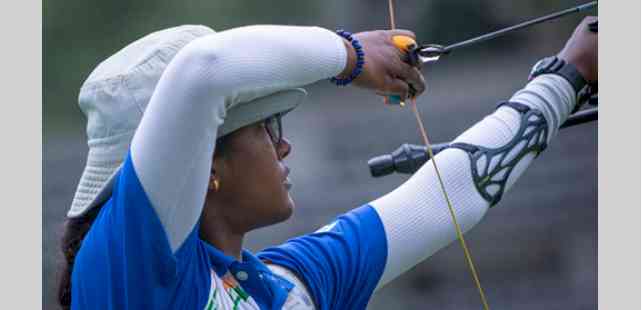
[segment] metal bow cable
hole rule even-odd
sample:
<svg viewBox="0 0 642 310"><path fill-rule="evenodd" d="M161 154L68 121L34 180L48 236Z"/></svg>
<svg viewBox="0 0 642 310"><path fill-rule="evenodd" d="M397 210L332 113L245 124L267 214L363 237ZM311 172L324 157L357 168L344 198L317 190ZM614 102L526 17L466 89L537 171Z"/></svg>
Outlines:
<svg viewBox="0 0 642 310"><path fill-rule="evenodd" d="M388 155L382 160L371 159L369 163L373 176L385 175L395 171L409 173L415 171L429 159L432 163L451 217L459 242L464 252L465 258L475 284L478 290L484 309L489 310L489 306L481 284L469 250L464 238L462 230L458 222L452 205L434 157L437 152L448 147L448 144L431 145L416 106L416 100L411 86L411 106L419 127L425 147L404 144L392 155ZM450 54L454 50L493 39L511 32L592 8L597 6L597 1L588 3L531 20L509 27L457 43L446 46L431 44L419 46L410 38L396 42L397 47L406 52L406 61L412 65L437 61L441 56ZM597 108L577 113L568 119L561 128L573 126L597 119ZM400 156L392 157L396 153L405 153L407 161L416 164L406 171L396 170L394 164ZM395 29L394 0L388 0L390 23L391 29ZM378 172L387 172L378 174L370 162L383 162L389 167ZM597 87L592 87L592 96L588 96L585 101L597 105ZM592 31L597 32L597 22L593 25L589 25ZM404 42L407 46L399 46L399 42Z"/></svg>

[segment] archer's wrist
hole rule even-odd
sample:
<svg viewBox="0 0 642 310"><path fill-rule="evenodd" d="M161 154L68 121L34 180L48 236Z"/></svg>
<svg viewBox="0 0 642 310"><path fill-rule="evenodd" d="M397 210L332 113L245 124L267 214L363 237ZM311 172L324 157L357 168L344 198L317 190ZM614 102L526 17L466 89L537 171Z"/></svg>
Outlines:
<svg viewBox="0 0 642 310"><path fill-rule="evenodd" d="M572 64L584 79L589 83L595 82L591 73L590 75L590 71L578 58L570 56L563 53L561 53L557 55L557 56L568 63Z"/></svg>
<svg viewBox="0 0 642 310"><path fill-rule="evenodd" d="M346 65L342 72L336 77L341 78L348 78L355 68L356 67L357 55L355 50L351 43L346 39L342 38L343 43L346 50Z"/></svg>

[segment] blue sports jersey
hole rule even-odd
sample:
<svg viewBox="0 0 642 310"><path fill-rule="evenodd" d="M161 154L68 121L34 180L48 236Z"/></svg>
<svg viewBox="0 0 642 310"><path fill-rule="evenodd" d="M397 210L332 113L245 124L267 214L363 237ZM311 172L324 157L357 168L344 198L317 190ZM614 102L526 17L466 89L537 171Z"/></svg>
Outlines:
<svg viewBox="0 0 642 310"><path fill-rule="evenodd" d="M172 253L165 231L145 193L129 156L123 164L113 188L112 196L104 205L84 240L75 260L72 276L72 309L311 309L361 309L365 308L384 270L387 252L386 238L382 224L375 210L366 204L337 218L333 223L314 233L292 239L281 245L263 250L255 256L247 251L243 251L242 260L238 262L198 237L198 223L178 250ZM273 264L283 266L291 271L305 284L306 288L298 288L286 277L278 275L269 268ZM315 304L305 300L296 289L308 291Z"/></svg>

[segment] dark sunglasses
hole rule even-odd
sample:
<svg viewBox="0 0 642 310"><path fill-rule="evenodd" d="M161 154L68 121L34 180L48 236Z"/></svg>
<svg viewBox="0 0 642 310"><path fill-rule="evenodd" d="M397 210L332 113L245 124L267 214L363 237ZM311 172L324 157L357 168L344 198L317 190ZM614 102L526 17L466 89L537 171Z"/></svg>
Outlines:
<svg viewBox="0 0 642 310"><path fill-rule="evenodd" d="M264 124L266 130L272 141L275 146L279 145L281 143L283 134L282 131L282 123L281 119L283 114L279 113L265 119Z"/></svg>

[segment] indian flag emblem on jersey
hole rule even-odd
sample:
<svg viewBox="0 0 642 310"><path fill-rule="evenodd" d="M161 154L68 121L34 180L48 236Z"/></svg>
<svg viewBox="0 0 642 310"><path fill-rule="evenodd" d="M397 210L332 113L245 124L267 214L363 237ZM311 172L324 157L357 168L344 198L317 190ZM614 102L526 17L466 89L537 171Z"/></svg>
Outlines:
<svg viewBox="0 0 642 310"><path fill-rule="evenodd" d="M248 294L243 289L229 272L224 275L222 279L217 276L213 269L211 271L211 285L208 300L205 307L205 310L213 310L217 309L222 310L253 309L258 309L258 307Z"/></svg>

